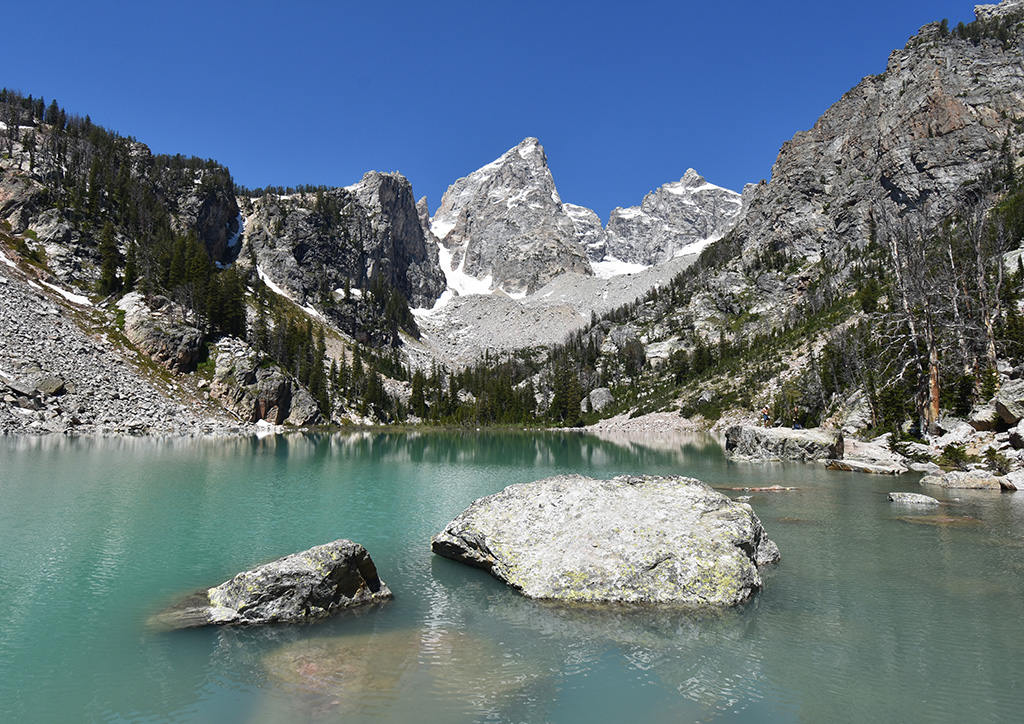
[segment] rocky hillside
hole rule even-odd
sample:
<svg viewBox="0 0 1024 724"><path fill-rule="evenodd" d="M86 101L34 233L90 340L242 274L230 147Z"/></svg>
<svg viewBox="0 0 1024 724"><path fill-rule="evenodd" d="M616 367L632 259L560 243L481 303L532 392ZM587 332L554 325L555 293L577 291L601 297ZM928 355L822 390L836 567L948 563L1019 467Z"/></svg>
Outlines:
<svg viewBox="0 0 1024 724"><path fill-rule="evenodd" d="M239 232L239 212L229 171L213 162L177 156L154 156L144 144L103 131L81 119L65 117L61 109L52 123L43 123L27 113L13 115L2 127L5 151L0 160L0 219L4 219L14 234L29 233L32 250L46 258L49 271L60 281L85 289L98 280L102 261L99 247L103 221L111 221L119 252L126 255L133 237L163 230L194 237L204 245L213 261L226 262L233 256L229 243Z"/></svg>
<svg viewBox="0 0 1024 724"><path fill-rule="evenodd" d="M21 432L198 432L234 429L253 423L303 425L322 423L392 421L405 415L400 403L408 375L394 347L405 333L417 333L408 302L430 305L445 288L434 242L427 244L408 181L397 174L370 173L350 188L270 192L238 197L228 170L209 160L152 155L145 146L40 100L3 90L0 94L0 253L9 272L0 279L0 346L7 357L0 358L0 429Z"/></svg>
<svg viewBox="0 0 1024 724"><path fill-rule="evenodd" d="M729 242L739 252L706 279L686 311L698 329L715 336L723 324L741 316L762 326L783 324L787 313L811 292L822 290L817 281L826 273L840 283L854 267L859 253L870 244L879 213L891 213L915 222L940 219L962 202L964 188L979 183L1001 168L1018 166L1024 145L1018 133L1024 118L1024 58L1018 30L1007 36L1006 27L1015 27L1023 6L1015 1L995 6L981 6L973 37L961 37L938 22L926 25L901 49L893 52L883 73L865 78L825 112L812 129L798 133L780 150L769 181L747 191L746 209Z"/></svg>
<svg viewBox="0 0 1024 724"><path fill-rule="evenodd" d="M135 434L199 434L239 432L238 422L210 401L195 378L172 374L129 345L122 332L103 310L95 308L86 298L37 279L34 267L19 265L0 248L0 433Z"/></svg>

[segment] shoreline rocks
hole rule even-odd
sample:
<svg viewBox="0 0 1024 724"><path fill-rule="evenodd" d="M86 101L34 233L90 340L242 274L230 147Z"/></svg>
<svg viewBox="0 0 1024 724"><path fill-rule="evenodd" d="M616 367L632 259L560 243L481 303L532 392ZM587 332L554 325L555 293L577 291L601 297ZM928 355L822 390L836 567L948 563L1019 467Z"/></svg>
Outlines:
<svg viewBox="0 0 1024 724"><path fill-rule="evenodd" d="M908 472L908 469L902 466L890 465L872 462L849 460L829 460L826 465L827 469L835 471L852 472L868 474L891 475L899 475Z"/></svg>
<svg viewBox="0 0 1024 724"><path fill-rule="evenodd" d="M392 592L379 577L374 563L363 546L345 538L289 555L240 573L219 585L197 593L156 617L157 622L169 628L184 628L208 625L286 623L309 622L325 618L343 609L379 602L392 598Z"/></svg>
<svg viewBox="0 0 1024 724"><path fill-rule="evenodd" d="M758 566L779 561L779 552L749 504L736 503L700 481L683 477L621 476L607 481L576 475L565 475L507 487L498 493L476 500L431 540L433 553L483 569L529 598L579 602L668 603L692 606L729 606L743 603L763 586Z"/></svg>
<svg viewBox="0 0 1024 724"><path fill-rule="evenodd" d="M768 428L751 425L734 425L725 431L725 450L727 455L736 460L765 461L781 461L838 460L844 457L844 442L842 434L838 432L829 432L819 429Z"/></svg>
<svg viewBox="0 0 1024 724"><path fill-rule="evenodd" d="M924 476L920 481L920 485L959 489L981 489L998 491L1005 490L1013 491L1018 489L1015 477L1001 476L982 470L971 470L934 473Z"/></svg>

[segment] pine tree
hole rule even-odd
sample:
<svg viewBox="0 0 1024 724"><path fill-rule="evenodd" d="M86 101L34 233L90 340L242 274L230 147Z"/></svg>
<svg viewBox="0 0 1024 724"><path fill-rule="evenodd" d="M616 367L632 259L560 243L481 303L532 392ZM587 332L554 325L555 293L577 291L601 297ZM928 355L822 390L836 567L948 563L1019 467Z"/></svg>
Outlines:
<svg viewBox="0 0 1024 724"><path fill-rule="evenodd" d="M117 291L119 283L117 272L120 259L114 235L114 229L112 223L107 220L100 234L98 250L101 260L100 276L97 285L97 291L104 296L112 294Z"/></svg>
<svg viewBox="0 0 1024 724"><path fill-rule="evenodd" d="M137 257L137 245L133 240L129 246L126 258L123 278L122 283L122 288L127 292L133 290L138 280Z"/></svg>
<svg viewBox="0 0 1024 724"><path fill-rule="evenodd" d="M410 405L412 413L416 416L422 419L426 418L427 412L424 391L424 384L425 380L422 372L418 370L412 374Z"/></svg>

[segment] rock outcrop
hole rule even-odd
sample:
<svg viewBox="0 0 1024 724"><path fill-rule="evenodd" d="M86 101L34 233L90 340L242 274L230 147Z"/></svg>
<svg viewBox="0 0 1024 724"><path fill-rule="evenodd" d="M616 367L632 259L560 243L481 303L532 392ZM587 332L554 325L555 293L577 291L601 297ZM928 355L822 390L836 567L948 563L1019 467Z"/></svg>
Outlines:
<svg viewBox="0 0 1024 724"><path fill-rule="evenodd" d="M616 208L611 212L606 231L606 253L621 261L650 265L661 263L680 255L699 252L708 241L719 239L735 226L741 211L742 203L740 194L709 183L693 169L688 169L679 181L666 184L647 194L639 206L627 208Z"/></svg>
<svg viewBox="0 0 1024 724"><path fill-rule="evenodd" d="M324 422L316 402L307 390L278 366L261 364L254 350L241 340L227 338L218 342L214 378L210 388L210 394L243 421L252 423L262 420L277 425L307 426Z"/></svg>
<svg viewBox="0 0 1024 724"><path fill-rule="evenodd" d="M237 252L235 244L241 231L241 222L233 182L226 168L214 166L173 177L173 183L162 182L162 194L167 200L172 212L172 224L177 232L183 234L194 232L199 240L205 245L212 260L229 263Z"/></svg>
<svg viewBox="0 0 1024 724"><path fill-rule="evenodd" d="M436 554L482 568L530 598L591 602L670 603L700 606L727 606L742 603L763 586L758 566L777 561L780 554L749 505L735 503L698 480L680 477L623 476L603 481L576 475L566 475L508 487L498 493L477 500L431 540Z"/></svg>
<svg viewBox="0 0 1024 724"><path fill-rule="evenodd" d="M593 389L581 402L581 411L587 412L588 401L590 409L595 412L600 412L609 406L614 402L614 397L610 389L606 387Z"/></svg>
<svg viewBox="0 0 1024 724"><path fill-rule="evenodd" d="M872 474L900 475L909 472L906 459L891 450L885 445L875 442L864 442L852 439L844 439L842 459L830 460L827 465L829 469Z"/></svg>
<svg viewBox="0 0 1024 724"><path fill-rule="evenodd" d="M959 489L975 489L1001 491L999 490L1017 490L1014 480L1006 476L1001 476L982 470L972 470L970 471L956 471L937 473L926 475L920 479L920 485Z"/></svg>
<svg viewBox="0 0 1024 724"><path fill-rule="evenodd" d="M445 278L438 264L436 246L427 243L408 180L400 174L369 172L357 183L349 187L283 196L270 194L244 201L246 247L251 247L260 275L300 304L320 303L324 296L343 288L362 290L369 288L372 280L380 279L399 292L414 306L430 306L445 289ZM241 254L240 264L249 264L247 254Z"/></svg>
<svg viewBox="0 0 1024 724"><path fill-rule="evenodd" d="M454 182L445 193L432 221L431 230L451 254L451 269L478 279L488 278L492 287L511 294L531 293L556 276L570 271L589 276L592 271L573 222L563 205L554 184L543 148L536 138L527 138L495 161Z"/></svg>
<svg viewBox="0 0 1024 724"><path fill-rule="evenodd" d="M940 501L932 497L916 493L902 492L890 492L887 497L889 501L900 505L921 506L936 506L940 505Z"/></svg>
<svg viewBox="0 0 1024 724"><path fill-rule="evenodd" d="M420 215L412 193L411 185L405 177L396 173L388 174L370 171L354 186L349 187L369 215L372 234L363 244L367 260L367 279L382 275L415 306L430 306L446 288L445 277L439 265L437 245L428 242L420 222Z"/></svg>
<svg viewBox="0 0 1024 724"><path fill-rule="evenodd" d="M344 609L383 601L392 598L392 592L379 577L371 557L363 546L346 539L341 539L289 555L240 573L224 583L197 594L156 617L155 623L172 628L232 624L302 623L323 619Z"/></svg>
<svg viewBox="0 0 1024 724"><path fill-rule="evenodd" d="M62 193L55 181L69 170L49 154L34 153L29 164L27 147L21 142L12 154L0 159L0 219L8 223L14 233L29 233L45 256L48 269L61 283L90 288L99 275L98 234L111 209L93 209L96 218L86 220L53 202ZM228 246L239 230L239 214L233 182L227 169L213 162L152 154L147 145L123 138L125 155L130 159L133 194L145 194L152 213L165 214L176 234L192 234L205 245L214 261L228 262L236 251ZM38 149L53 143L39 125L25 126L22 141L31 140L33 147ZM92 141L79 139L73 155L87 159L97 153ZM117 229L116 241L122 254L127 252L129 238ZM109 188L100 193L115 194L126 193Z"/></svg>
<svg viewBox="0 0 1024 724"><path fill-rule="evenodd" d="M735 425L725 430L725 452L734 459L768 461L782 461L841 460L844 452L844 442L842 434L818 429L767 428L750 425Z"/></svg>
<svg viewBox="0 0 1024 724"><path fill-rule="evenodd" d="M1024 379L1010 381L1002 386L993 400L993 405L1000 419L1007 425L1015 425L1024 418Z"/></svg>
<svg viewBox="0 0 1024 724"><path fill-rule="evenodd" d="M1020 28L1011 23L1010 40L1002 43L993 33L976 41L942 33L938 22L924 26L904 47L891 53L884 72L866 77L823 113L811 129L799 132L781 148L768 181L745 189L743 215L720 249L715 270L702 277L685 306L670 311L707 338L716 338L723 318L743 318L748 333L781 327L795 306L800 306L825 275L831 285L844 283L877 227L879 209L887 209L913 224L935 223L963 201L964 189L1005 168L1008 161L1018 165L1024 143L1014 128L1024 102L1024 49ZM1013 1L992 8L978 7L979 16L1024 17L1024 7ZM612 232L609 227L609 251L613 253Z"/></svg>
<svg viewBox="0 0 1024 724"><path fill-rule="evenodd" d="M174 371L181 372L191 372L201 360L204 350L203 346L204 336L200 330L184 321L182 308L161 296L154 296L147 300L139 292L131 292L118 301L117 306L124 314L124 333L131 342L155 361Z"/></svg>
<svg viewBox="0 0 1024 724"><path fill-rule="evenodd" d="M563 208L573 223L580 243L591 261L601 261L606 257L607 234L597 213L586 207L568 203L564 203Z"/></svg>

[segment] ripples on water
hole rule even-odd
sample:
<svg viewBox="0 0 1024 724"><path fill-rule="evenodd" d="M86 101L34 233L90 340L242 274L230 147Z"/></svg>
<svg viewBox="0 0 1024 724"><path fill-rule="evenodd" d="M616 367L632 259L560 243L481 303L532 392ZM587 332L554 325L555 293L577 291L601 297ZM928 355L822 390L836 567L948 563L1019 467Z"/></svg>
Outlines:
<svg viewBox="0 0 1024 724"><path fill-rule="evenodd" d="M556 434L366 434L202 441L0 439L0 720L7 721L566 721L1013 721L1024 707L1019 659L1024 639L1019 622L1024 611L1024 494L954 491L941 510L918 512L888 505L885 491L917 489L916 480L834 473L812 465L731 465L707 438L645 441ZM752 504L783 553L781 565L765 572L766 589L744 608L700 615L666 608L575 608L527 600L482 572L429 554L429 538L474 499L503 487L561 472L689 474L721 487L787 485L799 491L752 494ZM365 543L397 599L388 605L311 626L157 632L146 628L146 618L183 592L216 583L253 564L341 536Z"/></svg>

